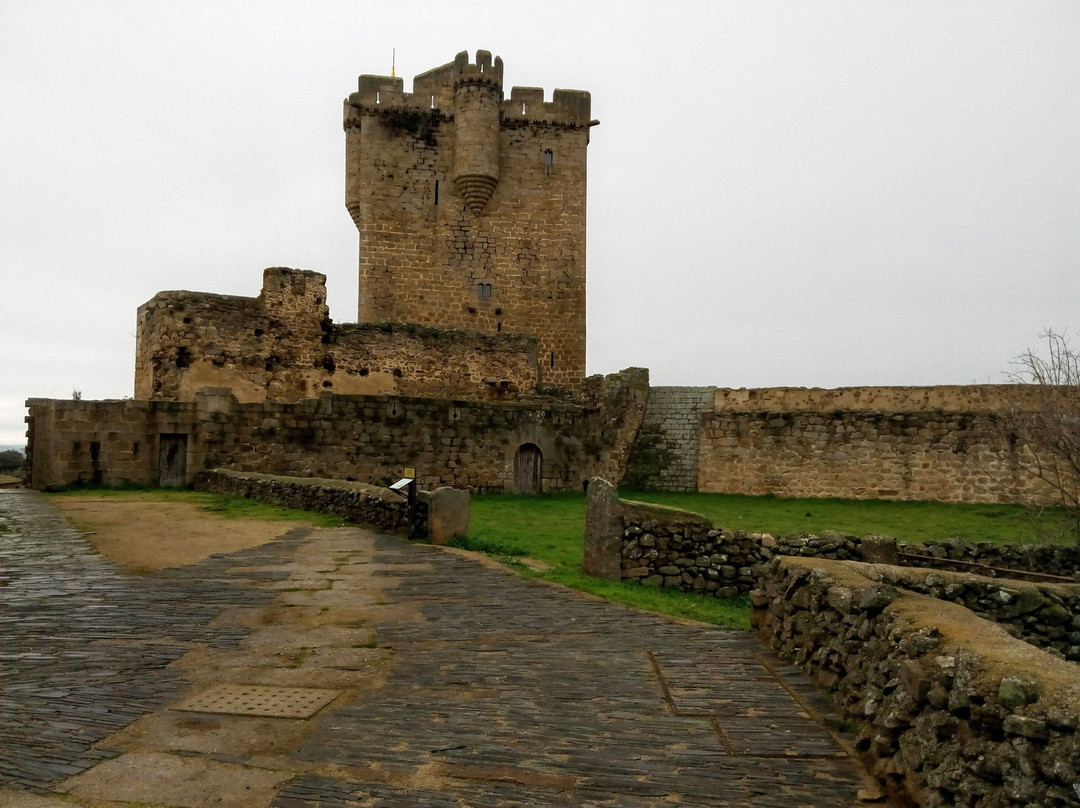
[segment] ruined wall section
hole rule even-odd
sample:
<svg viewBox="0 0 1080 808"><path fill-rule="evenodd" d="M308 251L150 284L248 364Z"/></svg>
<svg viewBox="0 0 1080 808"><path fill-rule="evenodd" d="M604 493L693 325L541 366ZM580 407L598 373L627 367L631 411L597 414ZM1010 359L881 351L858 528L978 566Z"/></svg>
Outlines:
<svg viewBox="0 0 1080 808"><path fill-rule="evenodd" d="M159 402L127 400L90 401L29 399L26 403L29 413L27 417L27 485L40 490L82 483L113 485L155 485L159 482L161 435L190 435L185 463L190 467L200 466L204 460L198 445L204 434L200 423L206 416L206 405L193 402Z"/></svg>
<svg viewBox="0 0 1080 808"><path fill-rule="evenodd" d="M589 138L590 94L556 89L552 102L543 102L543 90L514 87L508 100L502 96L502 62L481 50L474 65L461 53L455 62L415 77L413 93L404 93L401 78L360 76L359 90L345 101L346 161L346 205L360 233L359 321L397 321L489 333L531 334L537 336L543 383L578 388L585 375L585 258L586 150Z"/></svg>
<svg viewBox="0 0 1080 808"><path fill-rule="evenodd" d="M469 333L390 323L333 324L326 308L325 276L313 272L278 268L265 270L260 297L251 298L188 292L162 292L138 309L135 398L190 401L204 387L228 387L240 402L292 401L325 393L426 396L487 400L535 391L538 376L536 340L521 335Z"/></svg>

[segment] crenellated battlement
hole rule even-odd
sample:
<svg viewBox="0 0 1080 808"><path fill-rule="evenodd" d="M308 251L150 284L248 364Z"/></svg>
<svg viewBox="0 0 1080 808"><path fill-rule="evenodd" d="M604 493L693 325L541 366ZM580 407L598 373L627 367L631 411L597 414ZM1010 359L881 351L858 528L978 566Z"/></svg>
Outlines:
<svg viewBox="0 0 1080 808"><path fill-rule="evenodd" d="M345 129L359 124L359 112L394 109L437 110L446 120L455 117L454 91L463 84L487 84L499 90L500 118L510 125L533 122L572 126L589 126L591 116L591 94L586 91L555 89L551 102L544 102L544 89L533 87L513 87L508 100L502 95L504 70L501 58L483 50L478 50L474 64L470 62L467 50L459 53L454 61L414 76L412 92L405 92L402 78L367 74L359 76L358 90L347 98L344 105Z"/></svg>
<svg viewBox="0 0 1080 808"><path fill-rule="evenodd" d="M555 123L577 126L588 126L591 121L591 94L587 91L555 89L552 102L544 102L544 92L542 88L520 87L514 86L511 91L510 100L504 100L501 106L501 115L504 121L531 121Z"/></svg>
<svg viewBox="0 0 1080 808"><path fill-rule="evenodd" d="M496 56L493 61L491 52L484 50L477 50L475 63L469 63L468 51L463 51L458 54L452 64L452 79L455 87L466 83L489 84L498 89L501 97L504 70L501 58Z"/></svg>

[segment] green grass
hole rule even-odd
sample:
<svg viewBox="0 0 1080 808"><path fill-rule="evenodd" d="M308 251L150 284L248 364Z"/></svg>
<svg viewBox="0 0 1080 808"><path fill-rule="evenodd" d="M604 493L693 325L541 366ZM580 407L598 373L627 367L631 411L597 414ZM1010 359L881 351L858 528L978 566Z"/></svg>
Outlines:
<svg viewBox="0 0 1080 808"><path fill-rule="evenodd" d="M729 495L632 491L620 493L623 498L646 501L701 513L719 527L778 535L831 530L854 535L890 535L902 540L915 542L951 538L996 542L1035 543L1041 541L1040 525L1026 507L1009 505L958 505L941 503L822 499L791 499ZM738 628L748 627L748 604L745 598L723 600L709 596L591 578L581 573L585 499L583 494L529 496L502 494L473 495L469 535L456 541L455 545L488 553L528 574L642 609ZM529 570L519 562L525 557L539 560L550 568L543 571ZM1052 513L1041 516L1046 525L1057 516Z"/></svg>
<svg viewBox="0 0 1080 808"><path fill-rule="evenodd" d="M213 494L182 489L168 489L141 487L96 487L80 486L67 489L49 496L70 497L122 497L130 499L135 497L164 502L185 502L193 504L200 510L210 512L226 519L244 518L271 521L301 521L321 527L338 527L348 523L343 518L333 515L288 508L266 504L238 496Z"/></svg>
<svg viewBox="0 0 1080 808"><path fill-rule="evenodd" d="M1048 511L1036 517L1030 509L1020 505L955 504L917 501L911 502L875 500L808 499L691 493L620 491L622 498L642 500L698 512L706 516L717 526L750 533L763 532L778 536L805 532L815 534L829 530L857 536L884 535L915 543L952 538L976 541L1015 543L1041 543L1051 527L1063 515L1058 511Z"/></svg>
<svg viewBox="0 0 1080 808"><path fill-rule="evenodd" d="M489 553L499 560L512 564L525 575L547 580L641 609L738 628L749 628L748 603L745 598L726 600L694 594L643 586L639 584L603 580L583 575L580 570L584 529L584 496L580 494L534 496L495 494L473 496L469 535L453 542L457 546ZM528 569L519 563L524 556L543 562L549 569L540 571Z"/></svg>

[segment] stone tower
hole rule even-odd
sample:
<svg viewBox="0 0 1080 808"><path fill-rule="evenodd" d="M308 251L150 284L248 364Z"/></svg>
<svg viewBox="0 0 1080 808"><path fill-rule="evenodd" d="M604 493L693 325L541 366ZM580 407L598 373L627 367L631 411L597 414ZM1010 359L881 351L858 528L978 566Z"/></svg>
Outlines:
<svg viewBox="0 0 1080 808"><path fill-rule="evenodd" d="M465 51L450 63L414 77L412 93L404 93L401 78L365 75L343 106L346 137L346 205L360 233L359 282L359 321L415 322L439 328L526 334L537 337L543 383L575 388L585 376L586 311L585 307L586 155L591 121L589 92L556 90L547 104L542 89L514 87L504 99L502 60L479 50L473 64Z"/></svg>

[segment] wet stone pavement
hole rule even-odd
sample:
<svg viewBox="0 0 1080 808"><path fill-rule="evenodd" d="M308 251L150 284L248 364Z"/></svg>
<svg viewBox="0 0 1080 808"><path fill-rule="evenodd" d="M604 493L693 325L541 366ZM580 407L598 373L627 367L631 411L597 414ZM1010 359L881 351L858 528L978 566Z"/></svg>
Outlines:
<svg viewBox="0 0 1080 808"><path fill-rule="evenodd" d="M362 603L384 667L367 689L353 690L307 721L287 751L273 758L231 753L227 763L287 773L260 804L280 808L388 808L399 806L724 806L855 806L865 777L828 725L828 706L799 673L765 653L752 634L673 621L517 577L457 554L354 528L323 530L296 529L262 547L158 573L130 576L99 556L38 494L0 492L0 788L67 794L66 779L131 750L110 747L110 736L145 714L168 715L191 687L175 663L196 644L227 658L249 644L248 628L216 618L225 610L261 610L287 600L326 612L344 602ZM338 563L331 574L320 561L332 555ZM310 585L321 574L328 576L325 588Z"/></svg>

